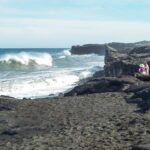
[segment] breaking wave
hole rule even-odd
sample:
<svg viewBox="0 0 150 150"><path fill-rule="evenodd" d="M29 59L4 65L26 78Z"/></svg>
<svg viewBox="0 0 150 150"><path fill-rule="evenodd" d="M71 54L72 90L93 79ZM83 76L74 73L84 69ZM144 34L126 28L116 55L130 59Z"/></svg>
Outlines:
<svg viewBox="0 0 150 150"><path fill-rule="evenodd" d="M63 59L69 56L71 56L71 53L69 49L67 49L63 51L59 57L59 59Z"/></svg>
<svg viewBox="0 0 150 150"><path fill-rule="evenodd" d="M71 55L70 49L57 49L59 50L51 49L39 49L24 50L22 49L0 51L0 95L5 95L20 98L26 97L27 98L37 98L51 96L56 96L69 90L79 83L79 81L85 78L90 77L97 71L103 69L104 63L104 56L94 55L96 54L86 55Z"/></svg>
<svg viewBox="0 0 150 150"><path fill-rule="evenodd" d="M64 55L68 56L72 55L71 54L70 50L65 50L63 51Z"/></svg>
<svg viewBox="0 0 150 150"><path fill-rule="evenodd" d="M0 55L0 69L7 69L11 68L13 69L28 68L32 68L40 66L44 66L47 67L45 66L49 67L52 66L52 58L50 54L48 53L29 52L21 52L19 53L12 53Z"/></svg>

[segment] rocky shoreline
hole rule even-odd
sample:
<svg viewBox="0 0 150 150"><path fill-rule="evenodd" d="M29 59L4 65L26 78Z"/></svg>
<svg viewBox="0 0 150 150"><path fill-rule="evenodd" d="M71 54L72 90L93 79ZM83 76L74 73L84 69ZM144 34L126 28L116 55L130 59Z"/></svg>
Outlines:
<svg viewBox="0 0 150 150"><path fill-rule="evenodd" d="M121 47L118 45L119 49L106 45L105 48L105 64L104 71L97 72L94 76L83 81L80 84L70 91L64 94L64 96L53 98L49 98L30 100L29 99L19 100L10 97L2 96L0 98L0 149L5 150L35 150L94 150L150 150L150 80L149 76L140 77L138 78L134 77L134 74L137 70L138 64L145 60L147 60L150 65L150 46L134 47L126 53L124 51L120 51Z"/></svg>

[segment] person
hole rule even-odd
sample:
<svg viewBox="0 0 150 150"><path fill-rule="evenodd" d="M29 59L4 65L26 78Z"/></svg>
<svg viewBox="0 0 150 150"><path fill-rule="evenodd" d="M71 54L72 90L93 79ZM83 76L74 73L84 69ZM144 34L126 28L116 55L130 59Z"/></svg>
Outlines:
<svg viewBox="0 0 150 150"><path fill-rule="evenodd" d="M141 75L147 75L146 69L144 64L140 64L139 66L139 70L138 70Z"/></svg>
<svg viewBox="0 0 150 150"><path fill-rule="evenodd" d="M149 66L145 60L144 64L146 75L149 75Z"/></svg>

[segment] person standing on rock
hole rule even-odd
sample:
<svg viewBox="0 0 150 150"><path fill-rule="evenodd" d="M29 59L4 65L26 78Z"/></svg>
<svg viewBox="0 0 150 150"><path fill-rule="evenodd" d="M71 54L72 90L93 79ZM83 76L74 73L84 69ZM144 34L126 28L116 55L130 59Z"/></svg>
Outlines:
<svg viewBox="0 0 150 150"><path fill-rule="evenodd" d="M149 66L145 60L144 64L146 75L149 75Z"/></svg>

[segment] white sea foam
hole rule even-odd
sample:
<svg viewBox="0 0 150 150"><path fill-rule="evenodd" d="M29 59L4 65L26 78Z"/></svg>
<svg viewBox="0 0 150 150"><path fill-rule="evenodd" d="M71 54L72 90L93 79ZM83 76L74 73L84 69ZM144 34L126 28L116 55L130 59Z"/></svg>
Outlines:
<svg viewBox="0 0 150 150"><path fill-rule="evenodd" d="M61 54L61 56L59 56L59 59L63 59L67 57L71 56L71 53L69 49L64 50Z"/></svg>
<svg viewBox="0 0 150 150"><path fill-rule="evenodd" d="M6 64L10 66L14 66L17 67L19 64L24 65L28 67L33 64L39 66L49 66L45 68L41 67L36 70L36 67L34 70L30 69L24 70L6 69L0 71L0 95L5 95L12 96L17 98L21 98L25 97L30 98L45 97L49 95L56 95L64 92L69 89L74 87L80 79L86 78L92 76L95 72L99 70L103 67L104 63L104 57L96 55L71 55L70 50L65 50L57 53L42 52L29 52L9 53L0 55L0 69L8 66L2 64ZM53 65L51 64L53 60Z"/></svg>
<svg viewBox="0 0 150 150"><path fill-rule="evenodd" d="M80 73L80 78L83 79L81 78L86 78L92 76L92 73L91 72L87 70L88 71L84 71Z"/></svg>
<svg viewBox="0 0 150 150"><path fill-rule="evenodd" d="M68 89L72 87L79 79L79 77L73 74L71 74L63 72L59 72L56 74L51 76L50 74L46 74L42 76L40 74L36 76L27 77L23 78L19 78L11 80L0 81L0 95L5 95L12 96L17 98L30 97L30 98L41 97L47 96L51 94L57 95L59 93L63 92Z"/></svg>
<svg viewBox="0 0 150 150"><path fill-rule="evenodd" d="M19 53L14 53L4 54L0 56L0 63L5 63L10 64L14 63L16 64L18 63L24 65L30 65L30 63L35 63L37 65L52 66L52 58L50 54L49 53L45 53L29 52L21 52Z"/></svg>
<svg viewBox="0 0 150 150"><path fill-rule="evenodd" d="M64 70L66 71L61 70L53 72L47 71L41 71L25 75L19 75L15 78L6 79L5 81L2 79L0 79L0 95L5 95L12 96L17 98L21 98L25 97L30 98L45 97L51 94L54 95L58 95L56 94L62 93L71 88L74 87L79 80L85 78L92 76L95 71L96 71L96 67L93 68L75 72L72 70Z"/></svg>
<svg viewBox="0 0 150 150"><path fill-rule="evenodd" d="M63 52L65 56L70 56L71 54L70 50L68 49L66 50L63 51Z"/></svg>
<svg viewBox="0 0 150 150"><path fill-rule="evenodd" d="M59 56L59 59L63 59L67 57L63 55L64 56Z"/></svg>
<svg viewBox="0 0 150 150"><path fill-rule="evenodd" d="M102 68L98 66L95 66L89 69L87 69L83 71L79 74L80 79L87 78L88 77L92 77L95 72L100 70Z"/></svg>

